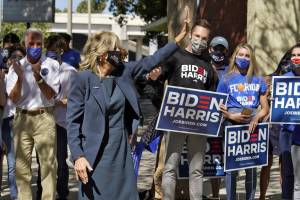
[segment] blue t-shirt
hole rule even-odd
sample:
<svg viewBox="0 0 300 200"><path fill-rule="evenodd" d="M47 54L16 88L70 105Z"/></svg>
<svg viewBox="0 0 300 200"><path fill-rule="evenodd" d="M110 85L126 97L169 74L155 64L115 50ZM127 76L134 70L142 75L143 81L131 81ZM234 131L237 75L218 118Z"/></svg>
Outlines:
<svg viewBox="0 0 300 200"><path fill-rule="evenodd" d="M235 73L227 75L226 75L221 79L217 88L217 92L220 92L229 94L227 105L228 108L256 108L259 106L260 102L260 95L266 93L267 89L267 85L263 78L261 77L252 77L251 81L250 78L245 75L243 75L239 73Z"/></svg>
<svg viewBox="0 0 300 200"><path fill-rule="evenodd" d="M73 49L71 49L65 52L61 55L61 60L66 63L76 68L80 67L79 66L80 60L81 62L80 53Z"/></svg>
<svg viewBox="0 0 300 200"><path fill-rule="evenodd" d="M228 68L228 66L226 65L224 65L216 69L219 81L220 80L221 80L227 72Z"/></svg>

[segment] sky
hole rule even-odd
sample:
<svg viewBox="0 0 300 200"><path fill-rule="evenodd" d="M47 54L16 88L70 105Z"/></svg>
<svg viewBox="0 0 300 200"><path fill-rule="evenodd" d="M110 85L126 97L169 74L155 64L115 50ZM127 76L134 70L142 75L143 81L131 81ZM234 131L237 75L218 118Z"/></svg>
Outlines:
<svg viewBox="0 0 300 200"><path fill-rule="evenodd" d="M67 4L68 0L55 0L55 7L60 9L62 10L67 7ZM76 8L78 5L82 0L73 0L73 11L77 9ZM109 13L108 6L110 1L108 0L106 9L102 12L105 13Z"/></svg>

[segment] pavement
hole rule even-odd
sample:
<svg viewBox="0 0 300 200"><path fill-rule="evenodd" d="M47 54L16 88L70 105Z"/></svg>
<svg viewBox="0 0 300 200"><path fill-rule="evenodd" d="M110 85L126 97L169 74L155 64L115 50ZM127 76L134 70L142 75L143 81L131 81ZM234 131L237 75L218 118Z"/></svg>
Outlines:
<svg viewBox="0 0 300 200"><path fill-rule="evenodd" d="M145 150L142 157L138 181L138 188L140 192L148 190L151 188L152 178L154 170L156 155L146 151ZM281 195L280 178L278 162L278 157L274 157L273 161L273 165L271 170L271 174L270 183L267 192L267 199L272 200L279 200ZM151 103L148 99L141 99L141 106L145 119L144 126L140 126L139 131L140 133L144 130L154 114L155 110ZM70 193L68 199L71 200L77 200L78 184L75 178L74 171L72 167L72 163L68 161L70 177L69 182L69 187ZM6 161L4 158L3 175L3 179L2 190L0 200L9 200L9 190L7 180L7 168ZM240 171L240 173L237 182L237 188L238 200L242 200L245 199L245 188L244 190L245 175L244 171ZM34 196L35 196L36 188L37 166L35 154L33 154L33 165L32 163L33 178L31 183ZM208 197L211 196L211 187L209 179L205 179L203 191L204 191L204 195ZM220 195L221 199L226 199L226 192L224 182L224 180L222 180L220 191ZM260 198L259 197L259 179L257 185L256 199ZM186 192L184 189L181 192L182 194ZM259 168L258 177L260 173L260 169ZM183 183L186 184L186 182Z"/></svg>

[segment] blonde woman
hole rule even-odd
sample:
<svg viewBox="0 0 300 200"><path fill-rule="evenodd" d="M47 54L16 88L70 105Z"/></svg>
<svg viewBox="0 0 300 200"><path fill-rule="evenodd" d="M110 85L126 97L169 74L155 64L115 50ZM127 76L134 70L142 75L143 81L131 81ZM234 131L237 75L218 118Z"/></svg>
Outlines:
<svg viewBox="0 0 300 200"><path fill-rule="evenodd" d="M128 143L128 136L136 132L141 114L139 108L137 96L133 80L141 74L148 72L171 55L178 49L178 45L174 43L170 43L156 52L153 56L146 57L138 61L124 63L127 53L122 47L118 36L111 32L102 32L94 35L88 42L84 50L85 57L81 65L82 72L77 75L73 82L68 101L67 121L68 141L75 166L76 175L81 182L79 195L79 199L95 199L99 200L104 199L122 200L126 199L130 200L139 199L137 190L136 179L134 174L133 163L130 152L130 147ZM175 39L176 43L180 42L185 36L187 32L186 23L183 29Z"/></svg>
<svg viewBox="0 0 300 200"><path fill-rule="evenodd" d="M254 53L250 45L246 44L239 44L236 48L232 56L228 72L220 82L217 89L218 92L229 93L229 98L227 104L227 108L224 106L220 107L226 120L224 124L229 125L247 124L250 123L250 131L254 130L259 121L263 119L268 114L269 110L267 95L267 86L263 78L257 75L258 70ZM246 169L246 181L245 179L246 197L247 200L254 200L256 188L256 181L257 177L256 172L256 167L251 169ZM236 200L236 178L239 172L237 171L226 172L226 184L227 200ZM256 111L259 106L262 108L258 111Z"/></svg>

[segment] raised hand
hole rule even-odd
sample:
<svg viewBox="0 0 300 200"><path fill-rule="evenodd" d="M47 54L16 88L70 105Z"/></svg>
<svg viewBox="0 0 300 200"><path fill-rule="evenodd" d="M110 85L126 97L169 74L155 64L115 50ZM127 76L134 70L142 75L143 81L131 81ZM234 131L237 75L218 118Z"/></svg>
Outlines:
<svg viewBox="0 0 300 200"><path fill-rule="evenodd" d="M184 10L185 10L185 18L183 26L179 34L175 37L175 41L177 44L181 42L185 37L188 34L189 30L189 24L191 20L190 19L189 9L187 5Z"/></svg>
<svg viewBox="0 0 300 200"><path fill-rule="evenodd" d="M22 78L23 76L23 71L22 66L19 61L13 61L12 65L14 70L19 78Z"/></svg>

